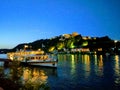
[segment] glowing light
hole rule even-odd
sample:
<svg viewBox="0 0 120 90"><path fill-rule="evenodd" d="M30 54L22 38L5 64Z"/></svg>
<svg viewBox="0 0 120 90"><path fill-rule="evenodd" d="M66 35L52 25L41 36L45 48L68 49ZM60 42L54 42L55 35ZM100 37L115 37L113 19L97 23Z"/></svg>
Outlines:
<svg viewBox="0 0 120 90"><path fill-rule="evenodd" d="M56 48L53 46L49 48L49 52L51 52Z"/></svg>
<svg viewBox="0 0 120 90"><path fill-rule="evenodd" d="M97 55L94 55L95 65L97 65Z"/></svg>
<svg viewBox="0 0 120 90"><path fill-rule="evenodd" d="M84 58L85 68L84 66L85 71L88 71L86 72L85 73L86 78L89 76L90 72L90 56L88 55L84 55L83 54Z"/></svg>
<svg viewBox="0 0 120 90"><path fill-rule="evenodd" d="M74 48L75 47L72 41L70 48Z"/></svg>
<svg viewBox="0 0 120 90"><path fill-rule="evenodd" d="M114 68L115 72L115 75L118 76L119 76L120 73L119 68L120 68L119 65L119 56L117 55L115 55L115 70ZM116 78L115 81L115 83L120 84L120 82L119 78Z"/></svg>
<svg viewBox="0 0 120 90"><path fill-rule="evenodd" d="M102 55L100 55L99 60L99 67L103 67L103 59Z"/></svg>
<svg viewBox="0 0 120 90"><path fill-rule="evenodd" d="M30 69L26 68L23 73L23 82L26 86L24 87L28 88L32 87L36 88L39 88L40 85L46 83L48 76L46 76L45 72L42 70L36 69L38 68ZM35 88L35 90L36 90L36 89ZM37 90L38 90L39 89L37 89Z"/></svg>
<svg viewBox="0 0 120 90"><path fill-rule="evenodd" d="M120 73L119 70L119 56L117 54L115 57L115 70L116 74L119 74Z"/></svg>
<svg viewBox="0 0 120 90"><path fill-rule="evenodd" d="M86 41L84 42L83 42L82 46L87 46L88 44L88 42Z"/></svg>
<svg viewBox="0 0 120 90"><path fill-rule="evenodd" d="M64 43L58 43L57 46L58 50L62 49L64 47Z"/></svg>
<svg viewBox="0 0 120 90"><path fill-rule="evenodd" d="M102 51L102 48L98 48L98 51Z"/></svg>
<svg viewBox="0 0 120 90"><path fill-rule="evenodd" d="M117 40L114 40L115 43L117 43Z"/></svg>
<svg viewBox="0 0 120 90"><path fill-rule="evenodd" d="M75 70L75 59L74 55L71 55L71 67L72 65L71 73L74 74Z"/></svg>

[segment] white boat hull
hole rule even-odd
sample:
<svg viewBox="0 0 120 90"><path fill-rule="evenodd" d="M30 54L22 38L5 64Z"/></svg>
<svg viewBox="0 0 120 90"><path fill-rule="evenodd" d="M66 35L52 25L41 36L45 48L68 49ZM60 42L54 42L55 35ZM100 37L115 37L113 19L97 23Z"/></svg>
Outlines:
<svg viewBox="0 0 120 90"><path fill-rule="evenodd" d="M51 67L57 67L57 61L45 60L46 61L42 60L30 60L26 61L20 61L23 63L28 64L26 65L38 66Z"/></svg>
<svg viewBox="0 0 120 90"><path fill-rule="evenodd" d="M28 63L28 65L40 66L49 67L57 67L57 63L55 62L31 62L33 63Z"/></svg>

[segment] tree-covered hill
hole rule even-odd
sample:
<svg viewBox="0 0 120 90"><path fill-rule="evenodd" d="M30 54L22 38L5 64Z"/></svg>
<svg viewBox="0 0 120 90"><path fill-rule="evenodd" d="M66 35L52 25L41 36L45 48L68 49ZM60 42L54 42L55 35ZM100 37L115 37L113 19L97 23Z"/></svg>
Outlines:
<svg viewBox="0 0 120 90"><path fill-rule="evenodd" d="M22 49L31 50L36 50L41 49L47 52L51 52L56 49L57 50L61 52L65 50L70 50L74 48L88 48L92 51L94 51L98 49L98 48L102 48L102 49L104 52L109 51L111 51L111 49L116 47L118 51L118 48L120 48L120 43L119 41L115 42L116 41L111 39L107 36L101 37L85 37L77 33L73 33L71 34L65 34L57 36L53 38L47 39L42 39L34 41L33 42L20 44L15 47L12 49L8 50L8 52L19 50L24 50ZM25 46L25 45L27 45L26 49Z"/></svg>

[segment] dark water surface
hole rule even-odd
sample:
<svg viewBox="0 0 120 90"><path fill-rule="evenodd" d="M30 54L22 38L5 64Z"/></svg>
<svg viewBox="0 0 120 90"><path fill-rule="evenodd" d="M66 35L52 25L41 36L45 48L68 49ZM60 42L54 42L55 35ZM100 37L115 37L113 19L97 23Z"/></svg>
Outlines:
<svg viewBox="0 0 120 90"><path fill-rule="evenodd" d="M105 89L112 90L119 90L120 88L120 56L118 55L105 56L101 55L90 55L72 54L59 54L58 57L58 68L56 69L49 68L35 67L22 67L23 72L22 73L20 79L22 84L25 84L26 82L30 82L36 85L39 83L45 82L48 86L49 85L51 90L90 90L107 90ZM9 68L4 68L4 72L6 75L6 76L10 77L11 73L10 75L11 69Z"/></svg>

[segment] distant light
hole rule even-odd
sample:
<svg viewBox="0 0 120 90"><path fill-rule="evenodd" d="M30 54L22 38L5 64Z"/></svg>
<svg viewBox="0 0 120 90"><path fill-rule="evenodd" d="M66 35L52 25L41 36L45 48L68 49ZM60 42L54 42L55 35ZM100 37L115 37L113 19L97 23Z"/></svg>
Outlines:
<svg viewBox="0 0 120 90"><path fill-rule="evenodd" d="M25 48L29 47L27 46L29 45L24 45Z"/></svg>
<svg viewBox="0 0 120 90"><path fill-rule="evenodd" d="M39 51L41 51L40 47L38 50Z"/></svg>
<svg viewBox="0 0 120 90"><path fill-rule="evenodd" d="M116 43L119 41L115 40L113 41Z"/></svg>

